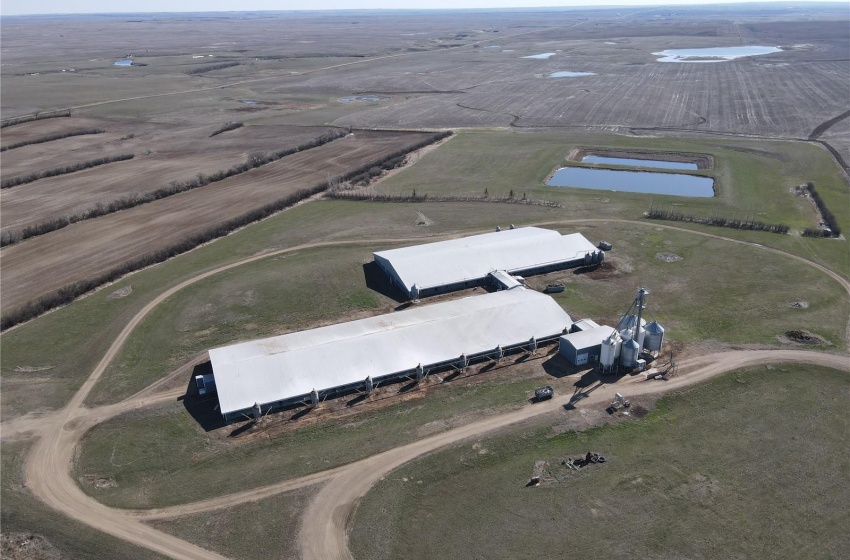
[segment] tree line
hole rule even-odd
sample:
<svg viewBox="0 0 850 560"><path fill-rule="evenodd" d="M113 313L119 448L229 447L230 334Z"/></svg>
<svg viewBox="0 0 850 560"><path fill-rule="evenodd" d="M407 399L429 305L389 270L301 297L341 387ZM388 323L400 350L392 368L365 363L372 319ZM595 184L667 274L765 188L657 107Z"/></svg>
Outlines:
<svg viewBox="0 0 850 560"><path fill-rule="evenodd" d="M5 189L33 182L40 179L71 173L115 162L129 160L134 158L134 154L124 154L120 155L105 157L42 171L36 172L21 176L11 178L0 181L0 189Z"/></svg>
<svg viewBox="0 0 850 560"><path fill-rule="evenodd" d="M680 213L672 209L667 210L653 207L646 214L647 218L652 219L683 222L745 230L763 231L780 234L786 234L791 230L789 226L782 224L770 224L755 220L751 217L747 217L743 219L731 218L715 215L708 217L700 217L690 214Z"/></svg>
<svg viewBox="0 0 850 560"><path fill-rule="evenodd" d="M336 191L328 192L327 198L362 201L400 203L439 202L482 202L516 204L562 208L561 204L554 201L547 200L511 197L469 196L441 195L431 196L426 193L421 195L414 192L412 195L386 194L369 193L360 191Z"/></svg>
<svg viewBox="0 0 850 560"><path fill-rule="evenodd" d="M806 189L811 197L820 213L821 217L826 228L806 228L801 235L808 237L839 237L841 234L841 229L834 215L826 206L820 195L816 190L813 182L806 183Z"/></svg>
<svg viewBox="0 0 850 560"><path fill-rule="evenodd" d="M4 121L0 122L0 128L4 128L28 122L45 119L61 117L71 117L71 109L66 109L64 110L59 110L55 111L38 113L31 115L11 118Z"/></svg>
<svg viewBox="0 0 850 560"><path fill-rule="evenodd" d="M230 122L224 124L218 129L212 133L209 137L213 137L224 132L234 130L242 127L244 123L240 122Z"/></svg>
<svg viewBox="0 0 850 560"><path fill-rule="evenodd" d="M45 136L31 140L15 143L4 147L0 147L0 152L2 152L30 145L44 143L75 136L99 134L106 132L104 129L96 128L91 128L89 129L79 129L61 133Z"/></svg>
<svg viewBox="0 0 850 560"><path fill-rule="evenodd" d="M240 62L226 62L218 64L210 65L192 69L183 72L188 75L192 75L201 74L217 70L224 69L240 65Z"/></svg>

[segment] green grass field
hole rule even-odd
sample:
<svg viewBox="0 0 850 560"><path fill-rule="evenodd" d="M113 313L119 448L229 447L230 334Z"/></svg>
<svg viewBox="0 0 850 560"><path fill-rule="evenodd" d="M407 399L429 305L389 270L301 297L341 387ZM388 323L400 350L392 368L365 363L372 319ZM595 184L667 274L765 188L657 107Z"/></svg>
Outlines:
<svg viewBox="0 0 850 560"><path fill-rule="evenodd" d="M149 525L209 550L213 550L234 560L254 560L260 558L292 558L296 556L298 531L300 516L318 487L308 487L272 497L220 510L164 520L149 521Z"/></svg>
<svg viewBox="0 0 850 560"><path fill-rule="evenodd" d="M2 484L0 488L2 507L0 518L3 534L19 532L44 536L62 554L62 558L85 560L104 560L118 558L129 560L152 560L162 558L153 552L130 544L90 528L86 525L71 520L55 511L38 500L28 491L23 482L23 461L29 450L29 445L24 443L4 443L0 452L2 459ZM52 560L55 556L19 556L19 558L48 558Z"/></svg>
<svg viewBox="0 0 850 560"><path fill-rule="evenodd" d="M787 365L736 372L684 392L664 398L645 419L553 435L550 425L529 425L492 438L465 443L405 465L378 483L360 504L352 523L350 544L354 557L363 560L382 558L553 558L602 556L606 558L732 558L765 559L796 557L824 559L842 557L850 544L846 527L850 522L850 491L845 483L850 470L850 422L845 410L849 386L846 372ZM561 465L563 458L583 456L588 450L603 454L608 462L574 472ZM525 488L536 461L547 460L550 477L540 488Z"/></svg>
<svg viewBox="0 0 850 560"><path fill-rule="evenodd" d="M415 188L418 195L466 194L473 195L507 196L511 190L518 196L562 201L572 212L592 216L606 215L634 219L652 205L666 207L673 205L678 212L707 216L714 214L742 218L747 215L764 222L786 224L797 230L814 226L815 213L812 204L790 192L793 186L812 180L821 191L841 224L850 225L850 198L838 168L827 151L817 145L801 142L778 142L677 138L666 139L605 134L496 131L463 131L439 149L428 154L413 167L383 182L378 191L410 195ZM715 167L698 173L714 177L717 197L708 199L549 187L544 184L549 173L566 163L565 158L573 148L582 146L701 153L714 155Z"/></svg>

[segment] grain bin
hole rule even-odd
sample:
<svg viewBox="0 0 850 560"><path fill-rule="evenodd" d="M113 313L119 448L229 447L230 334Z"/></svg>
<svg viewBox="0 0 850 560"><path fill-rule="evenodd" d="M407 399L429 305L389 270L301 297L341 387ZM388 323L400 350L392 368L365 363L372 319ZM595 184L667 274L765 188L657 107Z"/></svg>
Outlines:
<svg viewBox="0 0 850 560"><path fill-rule="evenodd" d="M661 350L665 330L657 321L653 321L646 326L646 336L644 340L643 348L650 352L656 352Z"/></svg>

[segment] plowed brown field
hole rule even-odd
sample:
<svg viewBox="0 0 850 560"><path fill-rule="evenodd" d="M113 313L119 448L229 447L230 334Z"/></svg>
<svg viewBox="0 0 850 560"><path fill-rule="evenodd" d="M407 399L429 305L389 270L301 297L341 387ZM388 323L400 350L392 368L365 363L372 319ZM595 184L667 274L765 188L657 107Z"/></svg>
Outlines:
<svg viewBox="0 0 850 560"><path fill-rule="evenodd" d="M49 119L12 127L10 131L17 132L19 128L38 129L36 134L17 134L16 142L82 128L99 128L107 131L102 134L70 137L54 141L26 146L3 152L3 179L118 154L132 153L136 156L133 160L115 163L70 174L38 180L32 183L0 191L0 203L3 209L3 231L14 232L24 227L83 212L99 204L108 204L115 200L165 187L170 183L191 180L199 173L211 174L245 161L253 153L285 150L309 141L329 131L327 127L249 126L210 137L217 126L182 126L120 122L98 119L79 119L74 117ZM5 131L2 139L8 144Z"/></svg>
<svg viewBox="0 0 850 560"><path fill-rule="evenodd" d="M377 162L390 153L428 137L425 133L359 131L354 135L296 154L233 178L97 219L78 223L6 248L2 253L3 266L0 275L3 287L4 312L11 311L30 301L78 281L88 279L115 269L123 263L170 247L221 223L237 218L251 211L327 180L329 176L340 175L372 162Z"/></svg>

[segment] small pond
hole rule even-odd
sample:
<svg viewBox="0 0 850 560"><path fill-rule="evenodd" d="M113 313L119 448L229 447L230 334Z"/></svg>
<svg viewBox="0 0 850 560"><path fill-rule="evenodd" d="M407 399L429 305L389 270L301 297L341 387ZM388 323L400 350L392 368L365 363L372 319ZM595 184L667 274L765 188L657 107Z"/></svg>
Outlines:
<svg viewBox="0 0 850 560"><path fill-rule="evenodd" d="M641 159L621 158L598 156L584 156L581 161L584 163L596 163L631 166L636 167L648 167L666 169L697 170L698 166L696 163Z"/></svg>
<svg viewBox="0 0 850 560"><path fill-rule="evenodd" d="M678 174L631 171L619 171L604 169L565 167L556 171L547 183L549 186L656 194L692 197L714 197L713 179L706 177Z"/></svg>
<svg viewBox="0 0 850 560"><path fill-rule="evenodd" d="M123 59L115 62L114 63L115 66L132 66L134 62L130 59Z"/></svg>
<svg viewBox="0 0 850 560"><path fill-rule="evenodd" d="M579 77L595 75L597 74L590 72L563 71L554 72L548 75L552 78L573 77Z"/></svg>
<svg viewBox="0 0 850 560"><path fill-rule="evenodd" d="M241 103L248 105L253 105L258 104L258 100L250 99L243 99L245 100L241 100Z"/></svg>
<svg viewBox="0 0 850 560"><path fill-rule="evenodd" d="M660 62L702 62L704 63L726 61L744 57L769 54L782 51L778 47L760 46L737 46L735 47L701 48L689 49L671 49L653 53L654 55L661 56L658 60Z"/></svg>
<svg viewBox="0 0 850 560"><path fill-rule="evenodd" d="M557 54L554 52L549 52L547 53L543 53L534 55L530 55L521 57L521 58L526 59L548 59Z"/></svg>
<svg viewBox="0 0 850 560"><path fill-rule="evenodd" d="M344 97L339 99L343 102L349 102L361 101L374 102L383 100L378 96L353 96L349 97Z"/></svg>

